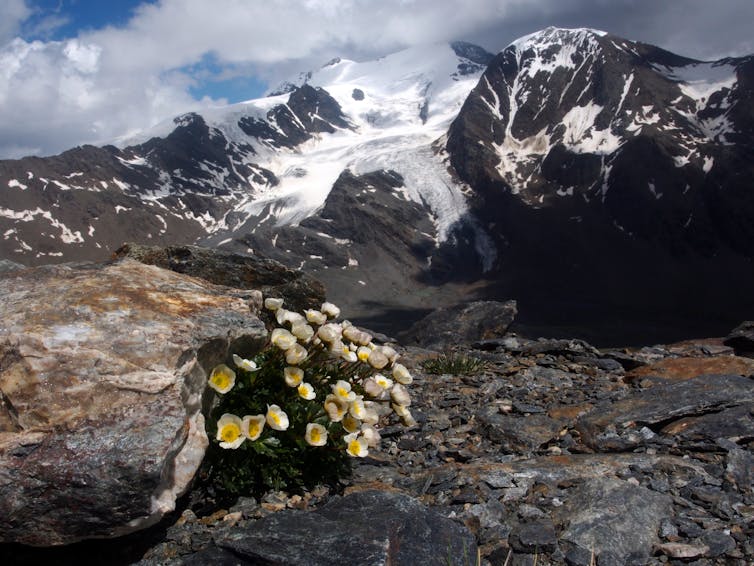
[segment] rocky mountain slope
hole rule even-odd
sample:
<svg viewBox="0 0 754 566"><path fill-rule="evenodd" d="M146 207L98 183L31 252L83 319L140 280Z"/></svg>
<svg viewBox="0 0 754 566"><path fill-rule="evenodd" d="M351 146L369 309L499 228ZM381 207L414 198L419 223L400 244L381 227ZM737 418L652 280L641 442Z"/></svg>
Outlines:
<svg viewBox="0 0 754 566"><path fill-rule="evenodd" d="M748 189L754 133L754 59L749 57L702 63L597 31L549 28L516 41L495 56L467 43L419 47L362 63L338 59L279 86L265 98L183 116L112 146L77 148L54 157L0 162L0 257L28 264L104 258L126 241L154 244L198 244L244 254L260 254L309 272L325 282L331 296L376 329L389 320L407 322L434 305L474 297L517 298L522 327L587 335L598 343L720 333L754 310L752 253L754 198Z"/></svg>
<svg viewBox="0 0 754 566"><path fill-rule="evenodd" d="M355 296L354 291L370 286L370 300L414 307L427 295L428 265L447 270L454 257L469 257L476 273L492 264L494 253L488 238L469 215L464 194L430 146L447 128L493 55L471 44L460 42L408 50L363 63L337 59L282 86L266 98L180 117L116 146L78 148L55 157L0 162L0 256L27 264L105 257L125 241L155 244L198 243L242 253L262 253L323 277L336 296Z"/></svg>
<svg viewBox="0 0 754 566"><path fill-rule="evenodd" d="M731 319L752 308L754 212L754 199L749 180L754 170L751 157L754 146L754 56L703 63L593 30L548 29L517 40L495 57L451 127L444 145L455 173L473 188L473 210L494 239L498 250L497 278L505 294L517 297L523 313L531 309L561 312L570 308L585 316L647 319L650 312L658 321L664 314L679 321L682 312L710 322L717 317Z"/></svg>

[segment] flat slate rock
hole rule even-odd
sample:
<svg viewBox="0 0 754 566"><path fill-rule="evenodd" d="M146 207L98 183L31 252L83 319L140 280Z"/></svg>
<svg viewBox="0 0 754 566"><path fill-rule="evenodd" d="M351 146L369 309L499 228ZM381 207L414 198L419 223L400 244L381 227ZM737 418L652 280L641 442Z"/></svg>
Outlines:
<svg viewBox="0 0 754 566"><path fill-rule="evenodd" d="M586 481L573 491L562 512L568 516L568 525L561 535L561 543L571 550L580 550L580 555L596 555L599 565L608 561L608 557L620 564L644 564L652 552L653 546L659 542L657 535L661 520L671 516L672 498L643 487L619 479L595 478Z"/></svg>
<svg viewBox="0 0 754 566"><path fill-rule="evenodd" d="M237 556L251 564L284 564L288 566L349 566L353 564L375 565L394 564L438 565L475 563L477 555L475 539L467 529L421 504L418 500L397 492L364 491L337 498L315 511L284 510L257 521L247 528L231 530L215 542L220 548L231 551Z"/></svg>
<svg viewBox="0 0 754 566"><path fill-rule="evenodd" d="M627 449L632 441L620 439L619 435L629 437L636 431L657 425L668 426L674 420L693 417L754 402L754 380L737 375L702 375L691 379L664 385L656 385L647 389L634 391L617 400L609 399L597 404L595 408L577 421L576 427L586 445L596 450Z"/></svg>

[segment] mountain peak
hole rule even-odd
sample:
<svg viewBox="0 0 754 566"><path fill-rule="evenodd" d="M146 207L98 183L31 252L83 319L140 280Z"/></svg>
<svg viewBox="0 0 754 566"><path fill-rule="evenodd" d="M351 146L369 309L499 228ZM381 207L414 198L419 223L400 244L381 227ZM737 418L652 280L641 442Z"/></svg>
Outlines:
<svg viewBox="0 0 754 566"><path fill-rule="evenodd" d="M551 26L524 36L512 42L507 48L515 48L520 53L533 46L537 46L555 44L580 44L586 42L593 42L597 38L607 36L607 32L590 28L560 28Z"/></svg>

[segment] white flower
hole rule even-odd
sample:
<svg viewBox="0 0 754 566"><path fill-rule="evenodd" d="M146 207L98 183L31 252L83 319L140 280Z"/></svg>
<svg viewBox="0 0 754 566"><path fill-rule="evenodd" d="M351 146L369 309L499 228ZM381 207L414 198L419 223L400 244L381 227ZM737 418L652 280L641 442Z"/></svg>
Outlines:
<svg viewBox="0 0 754 566"><path fill-rule="evenodd" d="M286 413L277 405L268 405L268 408L266 416L266 422L273 430L284 431L289 427L289 419Z"/></svg>
<svg viewBox="0 0 754 566"><path fill-rule="evenodd" d="M387 357L379 350L376 349L371 351L368 357L368 363L373 367L378 370L383 368L387 365L389 361Z"/></svg>
<svg viewBox="0 0 754 566"><path fill-rule="evenodd" d="M346 349L341 355L341 357L344 361L352 363L353 363L359 360L358 359L357 354L349 349Z"/></svg>
<svg viewBox="0 0 754 566"><path fill-rule="evenodd" d="M368 455L368 444L366 439L358 433L352 433L343 437L346 444L346 452L353 457L364 457Z"/></svg>
<svg viewBox="0 0 754 566"><path fill-rule="evenodd" d="M298 386L297 390L300 397L306 400L314 400L316 397L316 393L312 385L308 383L304 382L299 385Z"/></svg>
<svg viewBox="0 0 754 566"><path fill-rule="evenodd" d="M401 364L395 364L392 371L393 376L397 382L403 385L408 385L412 383L413 379L410 373L406 367Z"/></svg>
<svg viewBox="0 0 754 566"><path fill-rule="evenodd" d="M344 380L339 380L331 386L332 391L334 395L343 400L347 402L350 402L356 399L356 394L352 391L351 384Z"/></svg>
<svg viewBox="0 0 754 566"><path fill-rule="evenodd" d="M276 310L275 314L276 320L279 325L283 325L286 321L287 316L290 311L287 310L282 308L280 308Z"/></svg>
<svg viewBox="0 0 754 566"><path fill-rule="evenodd" d="M389 359L390 363L395 363L399 356L398 352L393 348L389 346L382 346L381 349L384 355Z"/></svg>
<svg viewBox="0 0 754 566"><path fill-rule="evenodd" d="M308 322L320 326L326 323L327 319L326 315L320 311L311 309L303 311Z"/></svg>
<svg viewBox="0 0 754 566"><path fill-rule="evenodd" d="M362 420L366 413L364 402L361 398L357 398L351 402L349 406L349 412L353 417L357 419Z"/></svg>
<svg viewBox="0 0 754 566"><path fill-rule="evenodd" d="M350 414L346 413L344 416L341 423L345 431L349 433L358 432L361 427L361 422Z"/></svg>
<svg viewBox="0 0 754 566"><path fill-rule="evenodd" d="M363 424L361 428L361 433L367 442L369 447L378 447L380 443L381 439L380 433L372 426L369 424Z"/></svg>
<svg viewBox="0 0 754 566"><path fill-rule="evenodd" d="M405 426L409 427L414 426L417 424L410 411L407 407L402 405L392 404L392 407L395 412L401 419Z"/></svg>
<svg viewBox="0 0 754 566"><path fill-rule="evenodd" d="M336 339L329 344L329 351L332 357L339 358L348 351L348 347L343 344L340 339Z"/></svg>
<svg viewBox="0 0 754 566"><path fill-rule="evenodd" d="M306 359L308 355L306 348L301 345L296 343L285 351L285 358L287 363L291 365L296 365L300 363Z"/></svg>
<svg viewBox="0 0 754 566"><path fill-rule="evenodd" d="M305 317L299 313L292 311L288 311L285 317L285 322L291 323L291 326L307 323Z"/></svg>
<svg viewBox="0 0 754 566"><path fill-rule="evenodd" d="M220 364L213 369L209 377L208 382L209 386L219 393L224 394L231 390L235 384L236 376L235 372L227 366L223 364Z"/></svg>
<svg viewBox="0 0 754 566"><path fill-rule="evenodd" d="M306 428L305 437L305 441L312 446L324 446L327 442L327 431L325 427L316 423L309 423Z"/></svg>
<svg viewBox="0 0 754 566"><path fill-rule="evenodd" d="M343 336L349 340L355 343L360 345L365 346L370 343L372 339L371 335L361 330L354 326L348 326L343 328Z"/></svg>
<svg viewBox="0 0 754 566"><path fill-rule="evenodd" d="M308 324L302 321L292 324L291 331L296 337L303 342L308 342L314 335L314 329Z"/></svg>
<svg viewBox="0 0 754 566"><path fill-rule="evenodd" d="M410 413L409 409L405 406L393 403L391 405L394 411L398 416L402 418L408 414L410 414Z"/></svg>
<svg viewBox="0 0 754 566"><path fill-rule="evenodd" d="M356 342L356 339L360 331L357 327L353 326L349 324L350 325L343 326L343 334L344 338L353 342Z"/></svg>
<svg viewBox="0 0 754 566"><path fill-rule="evenodd" d="M236 366L249 372L258 371L257 364L252 360L242 358L236 354L233 354L232 358Z"/></svg>
<svg viewBox="0 0 754 566"><path fill-rule="evenodd" d="M291 366L284 367L284 378L287 385L291 387L298 387L301 383L303 379L304 375L304 371L300 368Z"/></svg>
<svg viewBox="0 0 754 566"><path fill-rule="evenodd" d="M356 352L357 356L360 361L365 363L367 362L372 351L371 349L365 346L360 346Z"/></svg>
<svg viewBox="0 0 754 566"><path fill-rule="evenodd" d="M326 302L322 304L320 311L324 314L330 318L337 318L340 314L340 310L334 303Z"/></svg>
<svg viewBox="0 0 754 566"><path fill-rule="evenodd" d="M362 331L358 336L356 342L361 345L366 346L371 345L372 337L371 335L367 333Z"/></svg>
<svg viewBox="0 0 754 566"><path fill-rule="evenodd" d="M340 339L341 333L341 328L337 325L332 323L328 323L323 325L319 328L317 332L317 336L324 342L330 344Z"/></svg>
<svg viewBox="0 0 754 566"><path fill-rule="evenodd" d="M391 398L395 404L407 407L411 405L411 400L407 389L403 385L399 384L395 384L391 390Z"/></svg>
<svg viewBox="0 0 754 566"><path fill-rule="evenodd" d="M281 350L285 351L292 347L297 341L296 337L286 329L282 328L275 328L271 334L271 342Z"/></svg>
<svg viewBox="0 0 754 566"><path fill-rule="evenodd" d="M366 394L371 397L376 398L380 397L383 393L383 388L379 386L376 380L376 376L370 377L364 380L362 384L363 389Z"/></svg>
<svg viewBox="0 0 754 566"><path fill-rule="evenodd" d="M415 419L413 417L410 411L407 409L405 412L404 416L402 416L402 420L403 424L407 427L412 427L416 425L417 423Z"/></svg>
<svg viewBox="0 0 754 566"><path fill-rule="evenodd" d="M374 379L380 388L386 391L390 389L393 385L393 381L381 374L375 374Z"/></svg>
<svg viewBox="0 0 754 566"><path fill-rule="evenodd" d="M379 420L379 416L377 412L371 408L367 408L362 419L363 424L374 425L378 424Z"/></svg>
<svg viewBox="0 0 754 566"><path fill-rule="evenodd" d="M274 311L278 310L283 304L283 298L273 298L269 297L264 300L264 307L269 310Z"/></svg>
<svg viewBox="0 0 754 566"><path fill-rule="evenodd" d="M325 410L328 414L329 419L333 422L341 422L348 409L348 402L332 394L327 396L323 405Z"/></svg>
<svg viewBox="0 0 754 566"><path fill-rule="evenodd" d="M233 414L225 413L219 419L217 425L217 434L216 438L219 442L220 447L227 449L236 449L243 443L246 437L242 434L242 422L241 418Z"/></svg>
<svg viewBox="0 0 754 566"><path fill-rule="evenodd" d="M257 440L261 435L263 431L265 423L265 414L259 414L257 415L249 415L244 417L242 421L242 430L244 435L251 441Z"/></svg>

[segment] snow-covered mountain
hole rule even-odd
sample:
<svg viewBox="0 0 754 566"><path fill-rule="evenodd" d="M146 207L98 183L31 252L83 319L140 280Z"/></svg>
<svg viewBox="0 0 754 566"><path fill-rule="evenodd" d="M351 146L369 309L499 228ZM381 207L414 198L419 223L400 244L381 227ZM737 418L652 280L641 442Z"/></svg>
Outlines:
<svg viewBox="0 0 754 566"><path fill-rule="evenodd" d="M617 319L639 309L673 317L685 312L690 319L752 316L754 216L754 56L701 63L660 49L589 29L567 30L549 28L516 41L495 57L452 125L444 147L458 176L473 188L473 212L495 238L499 253L497 281L504 281L503 291L553 311L554 303L584 312L594 306L601 318L609 302Z"/></svg>
<svg viewBox="0 0 754 566"><path fill-rule="evenodd" d="M581 324L590 318L667 316L676 325L681 312L699 320L728 321L753 315L754 197L750 184L754 163L754 57L701 62L593 30L549 28L516 41L495 56L467 42L414 48L364 63L338 59L277 86L264 98L183 116L111 146L75 148L56 157L0 161L0 256L27 264L105 257L125 240L156 244L197 243L243 253L260 253L313 273L327 284L331 295L357 316L428 308L440 302L485 295L520 299L523 318Z"/></svg>

